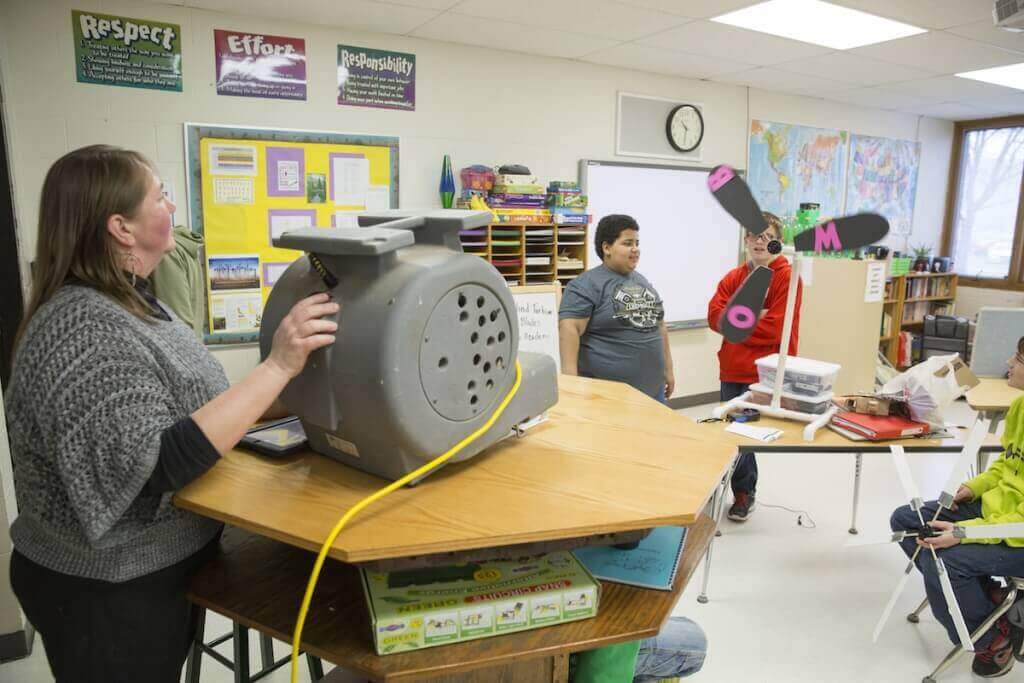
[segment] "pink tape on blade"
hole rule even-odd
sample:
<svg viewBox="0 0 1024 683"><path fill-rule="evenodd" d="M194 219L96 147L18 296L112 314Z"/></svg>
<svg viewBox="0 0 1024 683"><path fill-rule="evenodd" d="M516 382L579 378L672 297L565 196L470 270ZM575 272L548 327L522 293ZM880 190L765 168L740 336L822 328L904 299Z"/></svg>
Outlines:
<svg viewBox="0 0 1024 683"><path fill-rule="evenodd" d="M741 305L737 305L730 308L726 313L728 321L734 326L741 329L748 329L756 322L756 318L749 307Z"/></svg>
<svg viewBox="0 0 1024 683"><path fill-rule="evenodd" d="M732 168L722 165L713 170L708 177L708 185L711 191L715 192L735 177L735 173Z"/></svg>
<svg viewBox="0 0 1024 683"><path fill-rule="evenodd" d="M835 223L831 221L826 224L820 224L815 227L815 242L814 251L817 252L833 250L837 251L842 250L842 244L836 229Z"/></svg>

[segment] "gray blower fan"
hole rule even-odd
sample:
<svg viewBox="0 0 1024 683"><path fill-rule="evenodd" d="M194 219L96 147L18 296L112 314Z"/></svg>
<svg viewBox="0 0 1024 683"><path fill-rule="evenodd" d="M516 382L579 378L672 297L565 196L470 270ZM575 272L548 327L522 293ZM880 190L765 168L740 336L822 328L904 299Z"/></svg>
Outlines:
<svg viewBox="0 0 1024 683"><path fill-rule="evenodd" d="M515 304L503 277L483 259L462 252L457 231L485 226L492 220L488 212L441 210L432 212L389 211L358 216L360 228L334 229L308 228L286 233L272 240L275 246L308 252L289 267L273 287L263 315L260 340L261 356L267 357L276 328L295 303L315 292L329 291L342 306L336 343L311 354L303 371L288 384L281 396L283 404L300 418L312 449L356 468L395 480L442 454L485 423L514 384L517 355L523 369L520 389L494 426L447 462L464 461L509 435L516 426L539 415L558 401L555 362L545 354L518 353L518 326Z"/></svg>

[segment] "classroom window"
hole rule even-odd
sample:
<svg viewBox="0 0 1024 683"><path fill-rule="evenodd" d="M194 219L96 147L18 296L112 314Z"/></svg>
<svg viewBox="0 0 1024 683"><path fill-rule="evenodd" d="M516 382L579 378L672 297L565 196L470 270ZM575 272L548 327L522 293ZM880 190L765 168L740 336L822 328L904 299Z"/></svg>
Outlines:
<svg viewBox="0 0 1024 683"><path fill-rule="evenodd" d="M956 123L953 157L953 183L949 195L949 207L943 239L943 252L952 256L955 271L961 274L961 284L1005 288L1024 289L1024 274L1021 261L1022 227L1021 222L1022 175L1024 171L1024 117Z"/></svg>

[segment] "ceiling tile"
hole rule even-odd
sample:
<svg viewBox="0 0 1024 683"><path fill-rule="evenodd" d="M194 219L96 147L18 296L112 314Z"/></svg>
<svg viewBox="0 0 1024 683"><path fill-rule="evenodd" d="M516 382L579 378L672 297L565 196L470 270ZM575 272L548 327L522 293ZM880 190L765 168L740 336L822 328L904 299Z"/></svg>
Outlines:
<svg viewBox="0 0 1024 683"><path fill-rule="evenodd" d="M449 13L500 20L524 25L558 29L563 27L576 34L591 35L620 41L629 41L689 22L688 18L662 12L623 5L609 0L560 0L554 3L547 0L518 0L511 2L504 0L463 0Z"/></svg>
<svg viewBox="0 0 1024 683"><path fill-rule="evenodd" d="M576 58L615 45L618 41L521 25L450 13L446 13L411 32L409 35L422 38L553 57Z"/></svg>
<svg viewBox="0 0 1024 683"><path fill-rule="evenodd" d="M939 73L948 74L1016 63L1024 60L1024 53L1013 52L943 32L936 31L854 49L850 53Z"/></svg>
<svg viewBox="0 0 1024 683"><path fill-rule="evenodd" d="M598 51L583 58L583 61L689 78L707 78L715 75L748 70L753 65L700 55L696 55L631 43L627 43Z"/></svg>
<svg viewBox="0 0 1024 683"><path fill-rule="evenodd" d="M656 10L687 17L698 18L705 18L719 15L756 4L764 0L616 0L622 4Z"/></svg>
<svg viewBox="0 0 1024 683"><path fill-rule="evenodd" d="M641 44L709 56L718 56L724 54L743 55L743 60L757 65L766 66L832 52L830 48L823 47L708 21L700 20L636 41Z"/></svg>
<svg viewBox="0 0 1024 683"><path fill-rule="evenodd" d="M850 84L840 82L832 80L788 72L772 68L759 68L718 77L711 79L720 82L745 85L771 91L775 91L806 95L823 95L824 93L850 89Z"/></svg>
<svg viewBox="0 0 1024 683"><path fill-rule="evenodd" d="M1024 91L1014 95L987 97L971 102L971 105L991 111L995 113L1006 115L1013 114L1024 114Z"/></svg>
<svg viewBox="0 0 1024 683"><path fill-rule="evenodd" d="M961 101L967 101L978 98L1011 96L1020 92L1013 89L969 79L952 76L941 77L911 81L881 86L887 90L891 90L915 96L937 99L944 102Z"/></svg>
<svg viewBox="0 0 1024 683"><path fill-rule="evenodd" d="M1024 53L1024 32L1014 32L996 27L990 15L987 19L977 22L947 29L947 32L996 46Z"/></svg>
<svg viewBox="0 0 1024 683"><path fill-rule="evenodd" d="M373 2L369 0L346 0L344 4L326 0L302 0L300 13L303 21L307 23L394 34L404 34L438 16L439 12L435 10ZM245 16L258 16L267 18L295 20L295 8L287 9L278 0L251 0L241 3L236 0L187 0L187 4L192 7Z"/></svg>
<svg viewBox="0 0 1024 683"><path fill-rule="evenodd" d="M834 100L866 107L893 110L913 106L934 103L925 98L874 88L857 88L835 92L830 92L820 95L827 100Z"/></svg>
<svg viewBox="0 0 1024 683"><path fill-rule="evenodd" d="M866 86L931 77L936 74L924 70L882 62L847 52L835 52L830 54L798 60L777 65L782 70Z"/></svg>
<svg viewBox="0 0 1024 683"><path fill-rule="evenodd" d="M977 21L987 17L991 21L994 0L828 0L829 2L930 29L941 29Z"/></svg>
<svg viewBox="0 0 1024 683"><path fill-rule="evenodd" d="M944 103L917 105L909 107L901 108L900 111L923 115L935 118L953 120L965 120L985 118L989 115L983 111L958 103L948 102Z"/></svg>

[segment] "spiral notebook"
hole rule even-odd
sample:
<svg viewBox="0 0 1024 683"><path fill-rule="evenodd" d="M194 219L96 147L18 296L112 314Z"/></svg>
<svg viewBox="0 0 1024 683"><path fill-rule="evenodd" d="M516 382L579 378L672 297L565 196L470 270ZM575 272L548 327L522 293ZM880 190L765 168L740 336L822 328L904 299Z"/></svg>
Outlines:
<svg viewBox="0 0 1024 683"><path fill-rule="evenodd" d="M581 548L573 551L578 560L598 579L648 588L667 591L672 589L684 549L687 528L679 526L657 527L632 550L623 550L610 546Z"/></svg>

